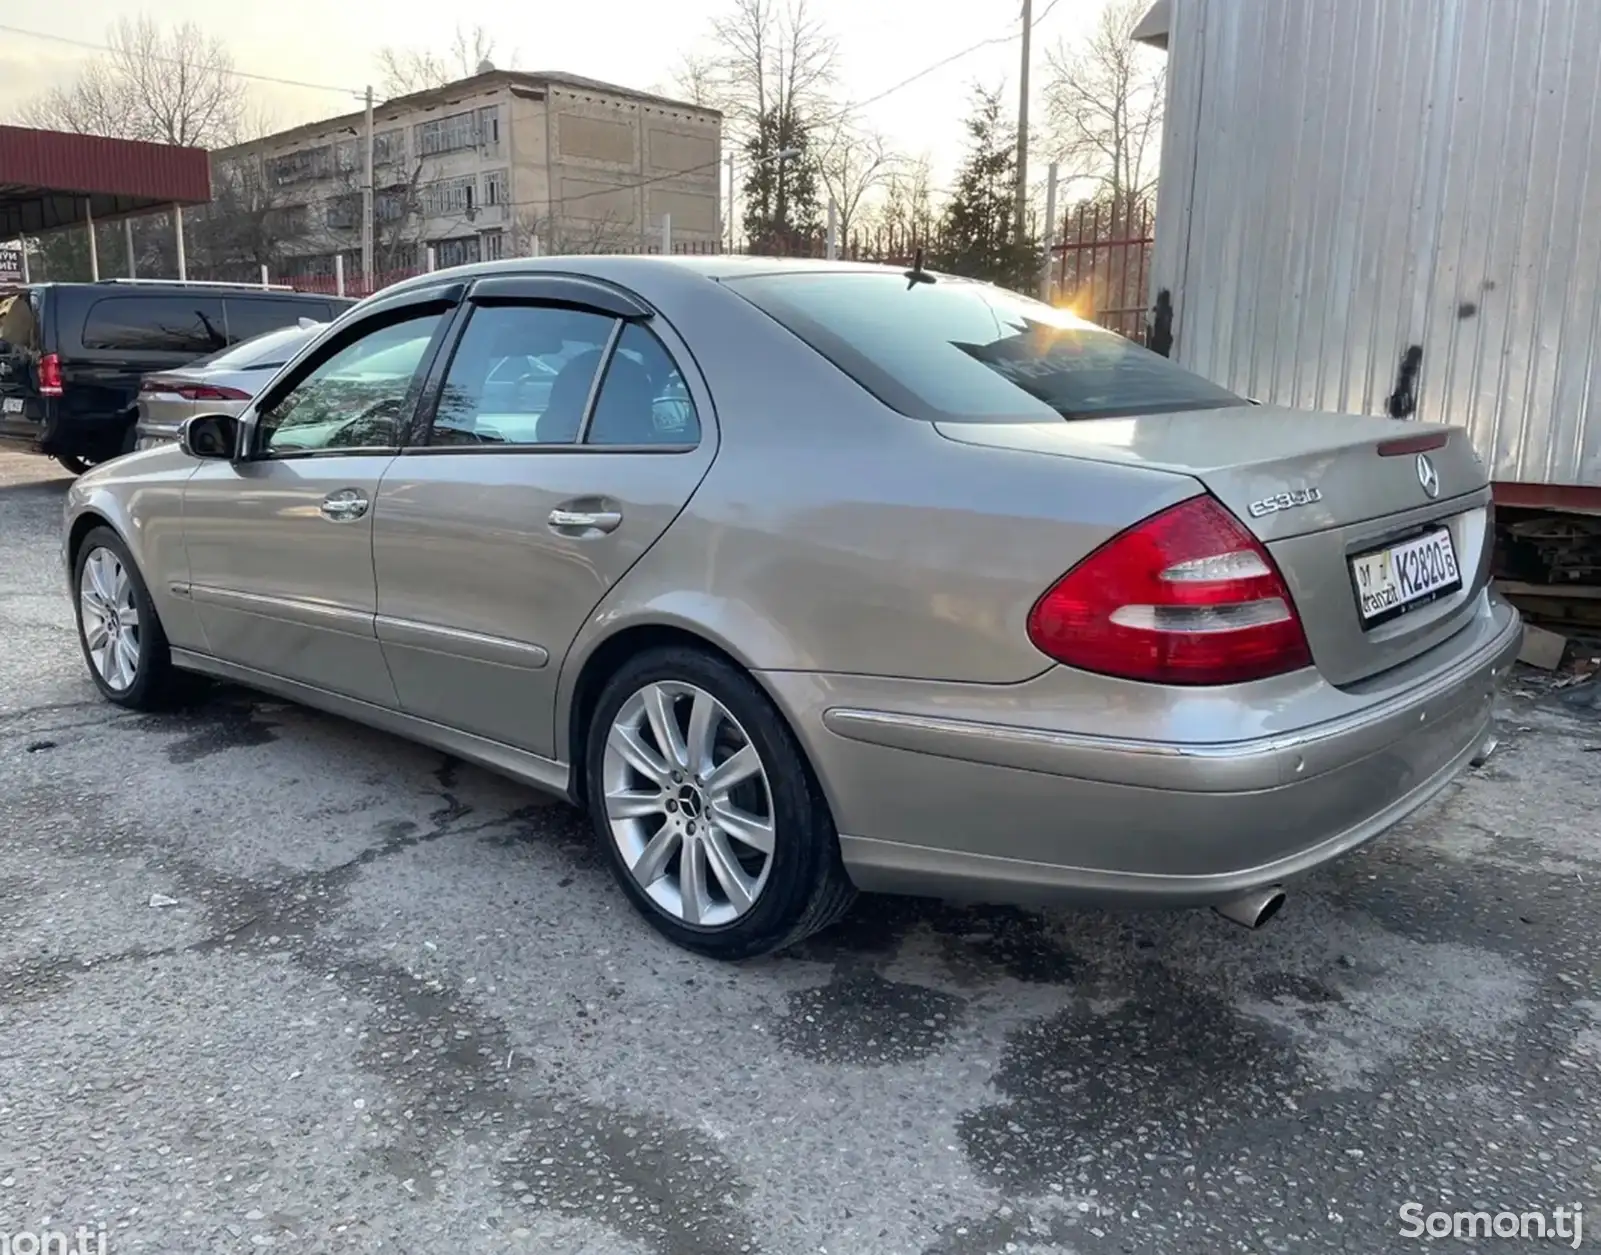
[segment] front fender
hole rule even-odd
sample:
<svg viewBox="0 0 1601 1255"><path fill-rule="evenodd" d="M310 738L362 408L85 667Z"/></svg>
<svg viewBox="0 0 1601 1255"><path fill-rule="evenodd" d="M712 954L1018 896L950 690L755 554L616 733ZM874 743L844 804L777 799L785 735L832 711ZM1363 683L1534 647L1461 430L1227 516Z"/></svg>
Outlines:
<svg viewBox="0 0 1601 1255"><path fill-rule="evenodd" d="M197 466L194 460L175 448L160 448L124 456L86 473L71 485L64 505L62 556L70 582L74 542L94 525L103 524L114 530L127 548L147 587L169 643L180 648L205 649L204 641L188 595L189 572L183 534L183 488Z"/></svg>

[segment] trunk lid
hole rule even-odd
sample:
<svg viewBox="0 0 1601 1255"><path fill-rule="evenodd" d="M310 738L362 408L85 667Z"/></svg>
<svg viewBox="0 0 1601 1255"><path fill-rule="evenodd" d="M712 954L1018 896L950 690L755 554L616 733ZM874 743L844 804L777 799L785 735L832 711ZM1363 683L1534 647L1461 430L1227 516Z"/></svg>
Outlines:
<svg viewBox="0 0 1601 1255"><path fill-rule="evenodd" d="M1335 685L1351 685L1421 654L1463 627L1488 580L1491 551L1488 481L1463 429L1369 417L1316 413L1263 406L1238 407L1050 423L938 423L939 434L957 442L1144 467L1192 477L1232 511L1268 548L1289 584L1319 670Z"/></svg>

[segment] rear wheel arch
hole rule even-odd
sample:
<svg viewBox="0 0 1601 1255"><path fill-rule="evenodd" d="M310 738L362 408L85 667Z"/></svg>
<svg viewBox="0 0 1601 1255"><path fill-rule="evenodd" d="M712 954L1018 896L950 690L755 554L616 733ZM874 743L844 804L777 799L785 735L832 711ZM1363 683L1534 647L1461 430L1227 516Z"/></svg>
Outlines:
<svg viewBox="0 0 1601 1255"><path fill-rule="evenodd" d="M600 696L610 678L631 658L649 649L679 647L702 651L740 670L762 690L794 735L795 731L788 716L759 675L743 659L705 635L679 625L667 623L643 623L625 627L596 644L584 660L575 679L567 712L565 754L571 768L569 795L576 805L584 806L587 793L585 751L590 723ZM808 760L806 770L813 770Z"/></svg>

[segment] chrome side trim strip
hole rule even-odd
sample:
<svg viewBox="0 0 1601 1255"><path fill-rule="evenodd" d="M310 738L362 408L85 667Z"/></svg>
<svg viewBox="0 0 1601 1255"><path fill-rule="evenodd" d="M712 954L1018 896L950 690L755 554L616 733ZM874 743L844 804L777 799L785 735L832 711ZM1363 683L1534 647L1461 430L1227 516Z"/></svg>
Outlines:
<svg viewBox="0 0 1601 1255"><path fill-rule="evenodd" d="M382 644L466 657L478 661L525 669L541 669L549 662L549 652L543 646L473 632L380 615L375 618L375 631Z"/></svg>
<svg viewBox="0 0 1601 1255"><path fill-rule="evenodd" d="M367 637L375 637L374 617L371 613L323 603L290 598L275 597L195 584L190 586L190 596L195 602L303 626Z"/></svg>

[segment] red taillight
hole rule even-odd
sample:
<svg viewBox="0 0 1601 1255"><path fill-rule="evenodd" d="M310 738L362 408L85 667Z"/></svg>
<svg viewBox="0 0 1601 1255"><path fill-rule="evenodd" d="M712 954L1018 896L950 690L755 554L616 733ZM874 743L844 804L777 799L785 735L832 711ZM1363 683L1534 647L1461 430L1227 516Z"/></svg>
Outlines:
<svg viewBox="0 0 1601 1255"><path fill-rule="evenodd" d="M140 390L142 394L154 394L175 395L190 401L248 401L252 395L239 389L220 386L183 383L171 380L158 379L143 380Z"/></svg>
<svg viewBox="0 0 1601 1255"><path fill-rule="evenodd" d="M38 389L41 396L58 397L63 394L62 379L59 356L54 353L48 353L41 356L38 361Z"/></svg>
<svg viewBox="0 0 1601 1255"><path fill-rule="evenodd" d="M1305 634L1286 584L1267 550L1216 499L1201 495L1163 511L1113 537L1062 577L1033 607L1027 624L1030 641L1048 656L1079 669L1135 680L1177 685L1217 685L1260 679L1312 665Z"/></svg>

